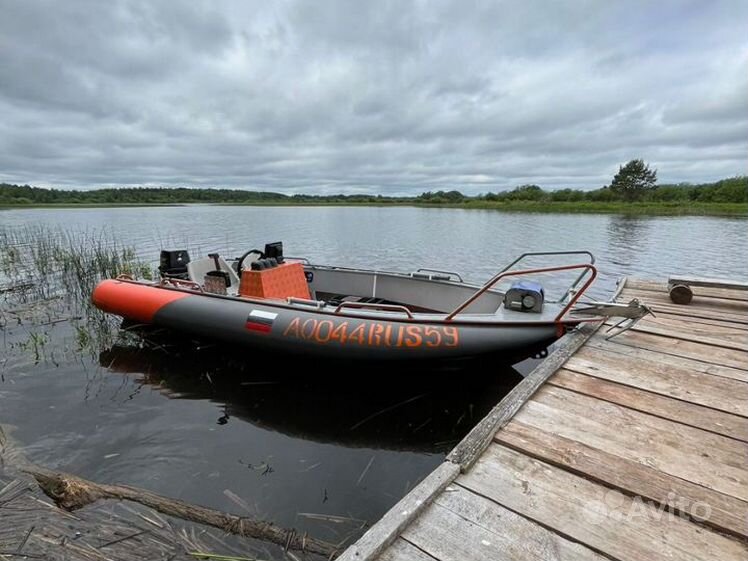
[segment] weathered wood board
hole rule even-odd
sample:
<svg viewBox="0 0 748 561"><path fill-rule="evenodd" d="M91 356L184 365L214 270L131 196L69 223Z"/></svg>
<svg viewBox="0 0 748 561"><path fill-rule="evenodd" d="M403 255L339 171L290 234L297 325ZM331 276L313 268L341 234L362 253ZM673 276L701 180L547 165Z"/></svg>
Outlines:
<svg viewBox="0 0 748 561"><path fill-rule="evenodd" d="M708 504L711 510L708 522L711 526L739 535L745 533L748 516L748 502L709 490L702 486L676 477L671 477L650 466L594 448L549 432L539 430L515 420L496 435L496 441L569 471L603 483L614 489L651 501L661 508L665 505L677 505L672 509L682 511L689 515L700 515L700 505Z"/></svg>
<svg viewBox="0 0 748 561"><path fill-rule="evenodd" d="M632 409L733 438L748 443L748 417L729 413L680 399L674 399L663 394L640 389L634 386L621 384L569 370L561 369L548 382L549 384L624 406ZM743 399L747 407L741 408L744 412L748 407L748 396L743 395ZM741 391L748 394L748 384L743 384L747 387Z"/></svg>
<svg viewBox="0 0 748 561"><path fill-rule="evenodd" d="M494 501L527 518L554 529L558 533L618 559L630 561L650 561L654 559L677 559L683 561L701 561L709 559L724 561L743 561L748 555L748 546L744 543L693 523L678 516L669 516L651 505L593 481L495 443L486 452L470 472L461 476L457 482L475 493Z"/></svg>
<svg viewBox="0 0 748 561"><path fill-rule="evenodd" d="M576 335L573 344L534 371L446 459L461 466L463 472L429 498L430 504L401 526L399 535L378 558L388 561L468 561L490 559L613 559L621 561L646 561L656 559L741 561L748 558L748 293L716 284L694 287L694 302L683 307L671 303L667 294L667 282L627 281L617 301L639 298L654 307L657 317L645 317L636 327L607 341L603 329Z"/></svg>

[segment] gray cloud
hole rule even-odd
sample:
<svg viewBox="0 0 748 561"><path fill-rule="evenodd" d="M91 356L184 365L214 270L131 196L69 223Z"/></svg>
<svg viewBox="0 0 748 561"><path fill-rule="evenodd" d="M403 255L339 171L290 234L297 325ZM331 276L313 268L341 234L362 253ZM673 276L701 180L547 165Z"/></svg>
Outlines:
<svg viewBox="0 0 748 561"><path fill-rule="evenodd" d="M304 2L210 2L69 0L65 2L0 0L0 180L72 187L143 184L243 187L290 192L378 192L395 194L450 187L475 194L531 182L548 187L597 187L608 182L620 163L641 156L658 168L661 181L705 181L747 172L748 131L748 5L744 2L523 2Z"/></svg>

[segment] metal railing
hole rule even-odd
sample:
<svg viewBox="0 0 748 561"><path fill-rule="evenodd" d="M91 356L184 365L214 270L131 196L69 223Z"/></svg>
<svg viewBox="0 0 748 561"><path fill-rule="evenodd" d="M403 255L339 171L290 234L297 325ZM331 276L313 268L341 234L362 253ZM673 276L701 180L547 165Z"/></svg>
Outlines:
<svg viewBox="0 0 748 561"><path fill-rule="evenodd" d="M584 250L579 250L575 251L566 251L544 252L527 252L522 254L502 269L499 273L505 272L510 269L515 265L528 257L537 256L547 256L570 255L587 255L589 258L589 264L594 265L595 261L595 257L591 252Z"/></svg>
<svg viewBox="0 0 748 561"><path fill-rule="evenodd" d="M579 264L533 269L529 269L510 271L506 268L498 273L486 283L475 293L446 316L445 320L450 321L481 296L495 285L501 279L511 276L526 275L571 270L582 269L582 272L559 301L563 301L566 297L572 295L568 303L564 306L559 314L554 318L554 322L558 323L565 314L576 302L593 282L597 275L597 270L592 263ZM590 276L580 290L575 290L576 287L589 271ZM510 267L520 261L519 257ZM588 252L583 252L589 254L594 262L594 257ZM528 255L539 255L537 254L525 254Z"/></svg>
<svg viewBox="0 0 748 561"><path fill-rule="evenodd" d="M589 257L589 265L595 265L595 257L591 252L584 250L578 250L576 251L537 252L527 252L522 254L512 262L498 272L501 273L509 270L517 264L528 257L539 256L580 255L585 255ZM561 302L570 295L586 273L584 270L570 286L561 298L557 302Z"/></svg>

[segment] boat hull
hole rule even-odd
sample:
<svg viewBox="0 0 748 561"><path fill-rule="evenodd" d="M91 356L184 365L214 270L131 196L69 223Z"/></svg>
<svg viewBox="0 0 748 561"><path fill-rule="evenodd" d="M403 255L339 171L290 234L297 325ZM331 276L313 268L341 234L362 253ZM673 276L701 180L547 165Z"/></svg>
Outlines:
<svg viewBox="0 0 748 561"><path fill-rule="evenodd" d="M121 280L106 280L99 284L93 294L93 302L98 308L139 324L159 326L191 336L225 343L233 348L246 348L282 356L289 354L323 358L374 361L436 361L493 356L507 362L514 362L538 353L558 338L557 325L551 322L531 324L526 323L443 321L424 321L388 313L337 314L309 307L286 306L282 301L277 303L223 297Z"/></svg>

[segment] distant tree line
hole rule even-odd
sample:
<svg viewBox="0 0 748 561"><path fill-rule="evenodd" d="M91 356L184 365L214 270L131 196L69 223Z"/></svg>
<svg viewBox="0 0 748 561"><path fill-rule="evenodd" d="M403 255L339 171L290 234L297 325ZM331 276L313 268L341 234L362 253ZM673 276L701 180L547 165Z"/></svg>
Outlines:
<svg viewBox="0 0 748 561"><path fill-rule="evenodd" d="M653 187L634 194L625 194L611 186L607 186L594 190L563 189L547 191L536 185L522 185L510 191L485 194L483 200L497 201L579 202L583 201L604 202L677 202L686 203L690 202L709 203L748 203L748 176L736 177L703 184L665 184Z"/></svg>
<svg viewBox="0 0 748 561"><path fill-rule="evenodd" d="M303 194L287 195L281 193L232 189L144 187L140 188L108 188L82 191L39 188L26 185L0 184L0 205L43 204L172 204L195 203L283 203L287 204L300 203L421 204L430 205L467 203L471 201L505 202L512 201L563 202L621 202L748 203L748 176L739 176L708 183L692 185L687 183L656 185L656 170L652 170L641 160L632 160L620 168L610 185L594 190L569 189L545 190L537 185L522 185L507 191L468 196L457 190L443 191L429 191L413 197L393 197L378 195L307 195Z"/></svg>
<svg viewBox="0 0 748 561"><path fill-rule="evenodd" d="M445 204L476 200L500 202L515 201L556 202L581 202L585 201L600 202L655 202L748 203L748 176L739 176L710 183L698 184L685 183L656 185L656 171L651 169L641 160L634 160L621 167L610 185L593 190L569 189L545 190L538 185L530 184L519 186L511 190L485 194L470 198L457 191L440 191L423 193L416 198L417 202L432 204Z"/></svg>
<svg viewBox="0 0 748 561"><path fill-rule="evenodd" d="M82 191L39 188L26 185L14 185L4 183L0 185L0 203L26 204L104 204L108 203L121 204L127 203L144 204L240 202L262 202L288 198L282 194L265 192L239 190L202 188L198 189L188 188L143 187L135 188L107 188Z"/></svg>

